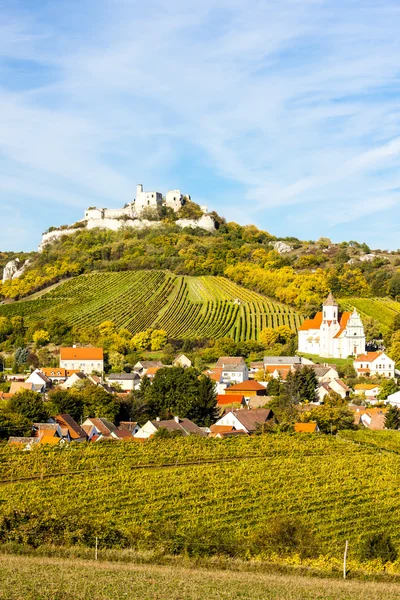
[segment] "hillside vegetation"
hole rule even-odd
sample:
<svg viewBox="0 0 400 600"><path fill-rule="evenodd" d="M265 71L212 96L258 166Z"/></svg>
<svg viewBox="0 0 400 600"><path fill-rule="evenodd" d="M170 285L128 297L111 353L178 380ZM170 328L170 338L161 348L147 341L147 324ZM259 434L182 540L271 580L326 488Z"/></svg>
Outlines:
<svg viewBox="0 0 400 600"><path fill-rule="evenodd" d="M244 288L223 277L209 276L193 277L177 276L170 272L155 270L151 271L133 271L106 273L93 273L73 278L43 294L37 294L35 298L0 306L0 316L23 316L27 325L60 316L67 323L77 329L95 328L107 319L113 321L118 328L123 328L134 334L152 327L165 330L171 338L212 338L231 337L238 341L257 339L262 328L286 325L295 332L302 321L301 315L291 308Z"/></svg>
<svg viewBox="0 0 400 600"><path fill-rule="evenodd" d="M241 557L255 556L266 559L277 552L283 560L294 552L303 560L316 560L320 555L340 561L345 539L349 540L353 560L357 560L363 539L372 533L390 533L395 545L400 546L400 517L398 494L399 454L349 440L315 435L268 434L251 438L153 440L144 444L82 445L53 449L39 448L28 453L6 447L1 451L0 522L0 542L22 542L36 547L45 543L92 546L97 535L103 547L131 547L139 550L154 549L173 554L209 555L218 554ZM291 517L293 543L272 536L270 526L287 518ZM36 479L21 482L12 481L23 476Z"/></svg>

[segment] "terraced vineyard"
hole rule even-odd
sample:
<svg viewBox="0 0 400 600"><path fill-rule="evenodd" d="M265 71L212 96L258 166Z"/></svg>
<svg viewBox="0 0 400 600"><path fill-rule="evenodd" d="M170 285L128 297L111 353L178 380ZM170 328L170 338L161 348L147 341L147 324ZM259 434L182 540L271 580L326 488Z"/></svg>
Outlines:
<svg viewBox="0 0 400 600"><path fill-rule="evenodd" d="M262 328L287 325L295 332L303 319L300 315L288 307L242 287L222 277L207 276L201 277L178 277L169 272L153 270L107 273L92 273L71 279L38 297L0 306L0 316L22 315L29 322L42 320L61 315L69 324L82 328L94 327L106 320L113 320L118 327L125 327L133 334L151 327L165 329L171 337L182 338L231 336L237 341L257 338Z"/></svg>
<svg viewBox="0 0 400 600"><path fill-rule="evenodd" d="M380 323L384 332L390 328L396 315L400 313L400 302L395 301L390 298L347 298L339 301L340 303L340 307L344 310L352 310L356 308L361 317L371 317Z"/></svg>

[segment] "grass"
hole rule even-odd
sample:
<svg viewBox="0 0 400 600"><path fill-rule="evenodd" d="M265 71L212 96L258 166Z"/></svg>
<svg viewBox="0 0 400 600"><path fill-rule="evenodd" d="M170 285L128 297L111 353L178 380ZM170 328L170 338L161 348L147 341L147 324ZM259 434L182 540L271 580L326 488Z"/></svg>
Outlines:
<svg viewBox="0 0 400 600"><path fill-rule="evenodd" d="M0 598L6 600L70 600L85 600L90 597L95 600L122 599L127 598L137 600L197 600L204 598L211 600L376 600L381 598L387 600L400 600L400 586L394 583L332 580L289 575L210 570L199 568L195 569L176 566L138 565L39 557L27 557L0 555Z"/></svg>
<svg viewBox="0 0 400 600"><path fill-rule="evenodd" d="M0 305L0 316L22 315L28 325L61 315L67 323L81 329L91 329L106 320L114 321L119 328L126 328L133 334L150 328L165 329L171 338L191 338L200 337L217 338L228 336L238 341L257 339L262 328L287 325L295 332L302 321L301 315L288 307L242 287L222 277L207 276L198 278L177 276L167 271L149 270L105 273L92 273L69 279L21 301Z"/></svg>
<svg viewBox="0 0 400 600"><path fill-rule="evenodd" d="M317 355L305 353L298 353L298 355L311 360L315 363L319 363L321 364L325 363L330 364L334 364L340 366L353 363L353 359L349 358L343 359L338 358L322 357Z"/></svg>
<svg viewBox="0 0 400 600"><path fill-rule="evenodd" d="M380 298L346 298L339 301L341 309L351 311L356 308L362 318L365 317L370 317L376 320L382 327L382 333L385 333L392 327L395 316L400 313L400 303L388 297L384 297Z"/></svg>

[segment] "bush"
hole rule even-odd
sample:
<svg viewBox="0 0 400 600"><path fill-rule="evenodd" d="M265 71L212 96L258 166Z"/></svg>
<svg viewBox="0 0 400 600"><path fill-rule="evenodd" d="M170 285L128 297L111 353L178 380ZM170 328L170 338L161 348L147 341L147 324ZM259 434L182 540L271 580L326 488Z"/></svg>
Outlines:
<svg viewBox="0 0 400 600"><path fill-rule="evenodd" d="M389 535L385 533L376 533L371 535L364 539L361 547L360 556L360 560L366 560L381 559L383 563L390 562L394 562L397 558L398 554L396 549L393 544Z"/></svg>
<svg viewBox="0 0 400 600"><path fill-rule="evenodd" d="M296 520L288 518L275 518L264 528L255 533L252 542L251 554L255 555L264 553L269 554L275 553L284 556L294 554L298 554L303 558L319 556L319 545L315 538L312 530L307 526Z"/></svg>

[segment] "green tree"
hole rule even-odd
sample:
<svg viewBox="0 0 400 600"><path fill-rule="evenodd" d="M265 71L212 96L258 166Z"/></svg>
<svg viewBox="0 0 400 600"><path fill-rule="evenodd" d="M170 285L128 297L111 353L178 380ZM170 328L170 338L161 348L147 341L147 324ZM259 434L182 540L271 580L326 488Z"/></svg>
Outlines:
<svg viewBox="0 0 400 600"><path fill-rule="evenodd" d="M198 379L198 385L197 396L194 400L191 408L188 413L188 418L194 421L198 426L210 426L218 417L216 390L214 381L202 374Z"/></svg>
<svg viewBox="0 0 400 600"><path fill-rule="evenodd" d="M20 414L6 410L5 408L1 407L0 410L0 439L7 439L11 436L21 437L30 436L32 429L32 425L31 420Z"/></svg>
<svg viewBox="0 0 400 600"><path fill-rule="evenodd" d="M321 432L328 434L335 434L342 429L354 429L354 416L351 410L344 406L339 406L335 407L327 405L323 405L314 408L303 415L303 421L308 422L312 421L317 423Z"/></svg>
<svg viewBox="0 0 400 600"><path fill-rule="evenodd" d="M84 408L84 417L102 417L112 421L114 421L119 409L118 401L114 395L107 392L102 388L91 385L81 391Z"/></svg>
<svg viewBox="0 0 400 600"><path fill-rule="evenodd" d="M84 404L82 394L76 391L56 389L49 392L48 396L50 403L51 414L57 415L58 414L68 414L78 422L83 415L84 409Z"/></svg>
<svg viewBox="0 0 400 600"><path fill-rule="evenodd" d="M385 428L387 429L398 430L400 427L400 410L398 407L391 405L388 410L385 416Z"/></svg>
<svg viewBox="0 0 400 600"><path fill-rule="evenodd" d="M50 341L50 336L48 331L43 329L39 329L34 332L32 337L34 344L35 342L36 347L40 347L45 345L46 344Z"/></svg>
<svg viewBox="0 0 400 600"><path fill-rule="evenodd" d="M12 396L9 404L11 411L18 413L27 419L31 422L45 422L48 417L47 409L40 394L30 390L22 390Z"/></svg>
<svg viewBox="0 0 400 600"><path fill-rule="evenodd" d="M360 556L361 560L370 560L381 559L383 563L393 562L397 559L398 553L390 537L387 533L376 533L370 535L363 540L360 551Z"/></svg>
<svg viewBox="0 0 400 600"><path fill-rule="evenodd" d="M154 330L151 334L151 349L152 351L156 351L160 350L166 345L168 336L166 331L164 330Z"/></svg>
<svg viewBox="0 0 400 600"><path fill-rule="evenodd" d="M398 387L396 381L393 379L384 379L380 384L380 390L378 395L378 399L381 400L385 400L387 399L389 395L393 394L398 391Z"/></svg>

